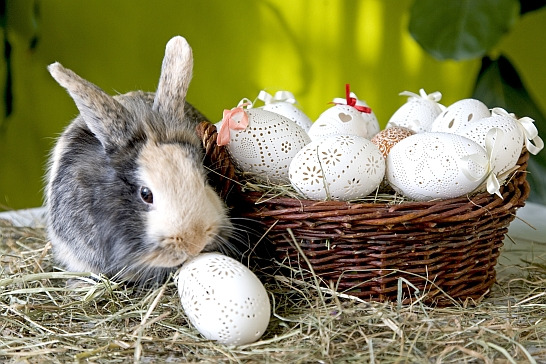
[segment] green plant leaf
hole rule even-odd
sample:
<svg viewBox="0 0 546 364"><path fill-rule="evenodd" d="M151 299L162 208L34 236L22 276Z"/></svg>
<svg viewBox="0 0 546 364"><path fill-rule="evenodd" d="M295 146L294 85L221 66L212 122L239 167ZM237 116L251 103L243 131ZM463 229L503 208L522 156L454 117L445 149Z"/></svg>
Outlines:
<svg viewBox="0 0 546 364"><path fill-rule="evenodd" d="M480 100L491 108L496 107L501 107L509 112L512 112L519 117L527 116L533 118L540 135L546 132L546 118L532 98L526 89L517 71L508 59L502 55L496 60L492 60L487 57L483 57L481 67L472 97ZM546 184L542 182L546 179L546 151L544 149L535 156L531 155L530 161L527 169L530 173L528 174L527 178L531 186L531 195L529 200L543 204L546 204Z"/></svg>
<svg viewBox="0 0 546 364"><path fill-rule="evenodd" d="M520 5L519 0L415 0L410 10L409 31L413 38L420 44L422 48L434 57L441 60L446 59L452 59L459 60L480 57L495 46L504 33L508 32L519 16Z"/></svg>

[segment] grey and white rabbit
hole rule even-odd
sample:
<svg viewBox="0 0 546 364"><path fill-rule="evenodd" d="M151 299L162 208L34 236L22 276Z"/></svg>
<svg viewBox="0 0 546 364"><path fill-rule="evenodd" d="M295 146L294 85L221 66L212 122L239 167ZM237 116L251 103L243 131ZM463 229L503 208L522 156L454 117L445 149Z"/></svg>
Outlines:
<svg viewBox="0 0 546 364"><path fill-rule="evenodd" d="M47 175L46 202L48 210L48 232L56 259L68 270L99 273L135 281L161 281L176 267L203 251L214 250L227 242L232 230L225 205L207 181L203 160L202 142L196 135L196 123L205 119L185 99L192 74L193 58L191 48L183 37L176 36L167 43L158 88L155 94L137 91L122 95L111 96L58 63L51 64L48 68L54 79L66 89L75 102L80 113L59 138L51 156Z"/></svg>

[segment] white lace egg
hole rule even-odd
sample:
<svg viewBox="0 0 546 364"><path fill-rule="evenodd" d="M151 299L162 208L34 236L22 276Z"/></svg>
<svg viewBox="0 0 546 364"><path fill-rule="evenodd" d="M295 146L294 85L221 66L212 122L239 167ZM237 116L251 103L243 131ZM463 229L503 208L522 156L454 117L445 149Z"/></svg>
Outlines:
<svg viewBox="0 0 546 364"><path fill-rule="evenodd" d="M519 128L516 119L506 115L493 114L492 116L484 118L469 124L458 130L457 134L468 138L476 142L484 148L486 148L486 136L491 129L496 128L503 132L497 134L495 133L491 134L491 142L494 147L492 151L493 155L491 156L493 171L496 174L501 174L509 170L516 165L524 145L524 134Z"/></svg>
<svg viewBox="0 0 546 364"><path fill-rule="evenodd" d="M456 102L446 108L432 123L430 131L435 132L441 132L456 133L459 129L475 122L483 118L490 117L491 113L488 107L481 101L474 99L464 99Z"/></svg>
<svg viewBox="0 0 546 364"><path fill-rule="evenodd" d="M421 133L407 137L393 146L387 158L387 170L386 175L389 183L394 190L409 198L422 201L426 200L452 198L462 196L473 192L484 180L488 171L488 157L485 149L470 139L458 135L447 133Z"/></svg>
<svg viewBox="0 0 546 364"><path fill-rule="evenodd" d="M441 99L441 94L437 92L427 95L421 88L419 95L408 92L403 92L399 95L405 95L409 96L407 102L398 109L396 110L387 123L386 128L396 126L408 128L412 130L416 133L421 133L430 131L431 125L436 118L442 111L444 107L437 102Z"/></svg>
<svg viewBox="0 0 546 364"><path fill-rule="evenodd" d="M324 137L336 135L354 135L370 139L379 131L379 125L376 117L373 112L369 113L361 112L352 106L346 105L336 105L329 108L322 113L312 125L308 132L311 140L317 140Z"/></svg>
<svg viewBox="0 0 546 364"><path fill-rule="evenodd" d="M286 102L274 102L262 106L262 109L281 115L291 120L301 127L307 132L312 125L312 121L303 111L293 104Z"/></svg>
<svg viewBox="0 0 546 364"><path fill-rule="evenodd" d="M230 140L227 148L234 163L240 171L252 173L258 179L266 183L289 184L288 171L291 160L310 140L306 132L298 125L284 116L259 108L245 110L248 116L249 125L243 130L230 130Z"/></svg>
<svg viewBox="0 0 546 364"><path fill-rule="evenodd" d="M245 266L234 259L217 253L203 253L184 264L179 273L178 280L178 289L182 306L190 322L205 338L229 345L241 345L250 343L259 339L267 328L270 318L271 309L268 295L263 285L253 272Z"/></svg>
<svg viewBox="0 0 546 364"><path fill-rule="evenodd" d="M317 200L333 199L338 200L351 200L363 197L376 190L384 177L385 169L384 157L376 146L370 140L354 135L336 135L313 141L301 150L294 158L290 166L289 172L290 180L294 188L307 198Z"/></svg>

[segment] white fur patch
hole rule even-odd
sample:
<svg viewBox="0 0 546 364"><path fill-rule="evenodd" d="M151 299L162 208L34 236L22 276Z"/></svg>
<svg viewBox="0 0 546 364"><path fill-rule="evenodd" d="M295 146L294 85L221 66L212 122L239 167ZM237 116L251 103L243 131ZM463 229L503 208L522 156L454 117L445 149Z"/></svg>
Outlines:
<svg viewBox="0 0 546 364"><path fill-rule="evenodd" d="M171 267L181 264L189 257L197 255L207 246L214 243L221 229L229 225L224 206L217 194L206 183L206 178L202 170L198 169L185 148L177 144L162 144L146 143L138 159L138 176L143 186L150 188L153 194L153 204L147 214L146 225L146 234L151 244L149 252L144 252L141 262L158 267Z"/></svg>

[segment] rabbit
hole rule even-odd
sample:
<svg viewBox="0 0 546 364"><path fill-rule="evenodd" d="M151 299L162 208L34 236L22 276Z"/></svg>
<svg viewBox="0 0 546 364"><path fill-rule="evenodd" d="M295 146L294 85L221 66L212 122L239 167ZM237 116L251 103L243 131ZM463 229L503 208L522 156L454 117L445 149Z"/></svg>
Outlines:
<svg viewBox="0 0 546 364"><path fill-rule="evenodd" d="M47 231L56 261L69 271L90 272L140 283L165 281L168 275L187 260L203 251L217 250L224 244L228 244L233 228L224 202L207 182L206 171L202 163L204 156L202 143L196 132L197 123L206 119L185 100L192 73L193 59L191 47L183 37L177 35L167 43L156 94L135 91L122 95L110 96L98 87L80 77L57 62L48 66L49 73L72 97L80 113L62 133L52 151L46 175L45 202L48 213Z"/></svg>

